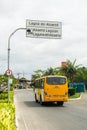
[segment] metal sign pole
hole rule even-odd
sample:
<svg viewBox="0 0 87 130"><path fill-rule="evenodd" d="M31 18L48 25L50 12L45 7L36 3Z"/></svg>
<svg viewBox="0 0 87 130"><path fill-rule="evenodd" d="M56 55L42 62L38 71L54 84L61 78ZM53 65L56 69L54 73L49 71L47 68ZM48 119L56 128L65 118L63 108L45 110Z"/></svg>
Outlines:
<svg viewBox="0 0 87 130"><path fill-rule="evenodd" d="M12 36L9 36L8 43L8 71L10 67L10 37ZM10 101L10 75L8 75L8 104Z"/></svg>
<svg viewBox="0 0 87 130"><path fill-rule="evenodd" d="M15 33L16 32L19 30L26 30L26 28L18 28L12 33L11 33L8 39L8 71L10 71L10 40L11 38ZM10 101L10 75L8 75L8 104Z"/></svg>

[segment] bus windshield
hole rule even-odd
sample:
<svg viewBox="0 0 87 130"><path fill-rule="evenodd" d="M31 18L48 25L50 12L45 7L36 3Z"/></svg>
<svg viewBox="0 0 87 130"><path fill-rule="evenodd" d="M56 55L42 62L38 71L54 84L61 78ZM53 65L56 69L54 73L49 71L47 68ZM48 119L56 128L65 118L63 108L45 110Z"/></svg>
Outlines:
<svg viewBox="0 0 87 130"><path fill-rule="evenodd" d="M56 85L54 84L58 85L56 84L61 84L61 85L66 83L66 78L62 77L48 77L46 78L46 82L47 84L51 84Z"/></svg>

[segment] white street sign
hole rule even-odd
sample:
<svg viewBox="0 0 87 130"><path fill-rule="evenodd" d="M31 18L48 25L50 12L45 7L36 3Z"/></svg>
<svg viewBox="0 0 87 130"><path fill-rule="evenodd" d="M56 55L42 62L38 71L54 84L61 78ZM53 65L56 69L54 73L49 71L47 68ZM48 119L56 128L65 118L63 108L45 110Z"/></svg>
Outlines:
<svg viewBox="0 0 87 130"><path fill-rule="evenodd" d="M12 84L13 82L13 80L11 78L9 81L9 84Z"/></svg>
<svg viewBox="0 0 87 130"><path fill-rule="evenodd" d="M62 34L62 23L61 22L49 21L42 21L30 20L26 20L26 35L27 37L38 38L50 38L57 39L61 38Z"/></svg>

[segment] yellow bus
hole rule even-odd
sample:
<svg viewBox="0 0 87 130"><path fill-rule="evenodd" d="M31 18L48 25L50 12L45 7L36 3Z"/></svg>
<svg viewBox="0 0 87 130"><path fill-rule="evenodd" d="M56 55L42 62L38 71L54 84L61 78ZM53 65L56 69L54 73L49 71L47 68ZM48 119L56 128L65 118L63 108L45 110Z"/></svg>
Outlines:
<svg viewBox="0 0 87 130"><path fill-rule="evenodd" d="M52 102L56 102L57 104L62 106L64 102L67 102L68 100L68 86L67 77L63 76L55 76L51 75L53 76L49 75L51 76L46 76L36 79L34 83L35 100L36 102L40 102L41 105L45 104L43 103Z"/></svg>

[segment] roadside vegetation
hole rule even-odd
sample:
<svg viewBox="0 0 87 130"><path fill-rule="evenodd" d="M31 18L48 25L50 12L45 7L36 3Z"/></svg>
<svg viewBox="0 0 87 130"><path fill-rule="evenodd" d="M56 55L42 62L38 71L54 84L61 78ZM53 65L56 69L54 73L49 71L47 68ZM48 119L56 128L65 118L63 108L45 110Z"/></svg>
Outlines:
<svg viewBox="0 0 87 130"><path fill-rule="evenodd" d="M13 84L11 86L10 97L10 101L8 104L8 98L7 83L7 79L6 75L0 75L0 130L16 130L15 119L15 107L13 101L14 92L13 91L12 92L13 88L15 82L13 81ZM12 78L13 79L14 81L14 78Z"/></svg>
<svg viewBox="0 0 87 130"><path fill-rule="evenodd" d="M81 94L82 93L75 93L74 95L70 96L69 95L69 99L73 99L80 98Z"/></svg>
<svg viewBox="0 0 87 130"><path fill-rule="evenodd" d="M37 69L39 70L34 71L34 74L32 76L32 80L36 80L34 79L39 78L43 76L52 75L63 75L67 76L68 80L68 82L87 82L87 68L81 65L82 64L76 65L76 61L75 59L72 63L69 59L68 61L67 59L66 64L65 66L61 65L60 67L53 68L51 67L45 70Z"/></svg>
<svg viewBox="0 0 87 130"><path fill-rule="evenodd" d="M10 98L11 100L9 104L7 98L7 93L5 92L1 93L0 96L0 129L3 130L16 130L15 121L15 107L13 103L13 96L14 94L12 90L10 93Z"/></svg>

